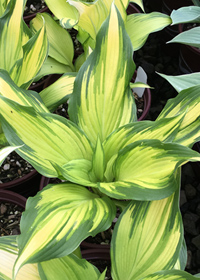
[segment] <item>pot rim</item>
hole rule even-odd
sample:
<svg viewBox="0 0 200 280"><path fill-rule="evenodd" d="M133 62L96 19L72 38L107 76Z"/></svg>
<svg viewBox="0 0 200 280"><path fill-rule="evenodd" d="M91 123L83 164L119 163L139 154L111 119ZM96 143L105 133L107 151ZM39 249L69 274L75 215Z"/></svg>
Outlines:
<svg viewBox="0 0 200 280"><path fill-rule="evenodd" d="M34 169L35 170L33 170L27 174L20 178L15 179L9 182L4 183L0 184L0 190L5 189L11 188L19 185L26 182L31 179L39 173Z"/></svg>
<svg viewBox="0 0 200 280"><path fill-rule="evenodd" d="M0 201L12 203L22 207L25 209L25 207L27 199L23 196L19 194L12 191L6 190L0 190Z"/></svg>

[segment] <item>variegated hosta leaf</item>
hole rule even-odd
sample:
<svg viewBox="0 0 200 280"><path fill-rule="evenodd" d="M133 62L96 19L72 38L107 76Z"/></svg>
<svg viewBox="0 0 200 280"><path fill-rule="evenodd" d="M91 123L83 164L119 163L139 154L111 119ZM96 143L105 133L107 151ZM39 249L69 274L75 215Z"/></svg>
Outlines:
<svg viewBox="0 0 200 280"><path fill-rule="evenodd" d="M172 117L184 112L185 112L184 118L180 126L176 137L174 141L183 145L188 146L192 146L200 137L200 117L199 119L200 111L200 84L195 86L191 87L181 91L175 98L169 100L161 112L157 119Z"/></svg>
<svg viewBox="0 0 200 280"><path fill-rule="evenodd" d="M166 271L162 271L149 275L148 276L141 279L142 280L195 280L199 279L199 278L192 275L184 271L173 270L170 270Z"/></svg>
<svg viewBox="0 0 200 280"><path fill-rule="evenodd" d="M165 118L155 121L150 121L134 122L121 127L113 132L106 140L103 144L105 153L106 161L107 162L124 147L139 140L150 139L156 139L162 142L172 142L176 135L179 127L184 116L184 114L171 118Z"/></svg>
<svg viewBox="0 0 200 280"><path fill-rule="evenodd" d="M22 46L23 46L30 40L33 35L28 25L23 21L23 31Z"/></svg>
<svg viewBox="0 0 200 280"><path fill-rule="evenodd" d="M79 15L78 11L65 0L45 0L46 3L48 7L51 11L60 21L61 25L63 25L66 29L69 28L73 27L78 21L79 17Z"/></svg>
<svg viewBox="0 0 200 280"><path fill-rule="evenodd" d="M1 165L6 157L13 151L19 148L20 147L22 146L13 146L15 147L11 146L7 146L9 147L5 147L1 149L0 150L0 165Z"/></svg>
<svg viewBox="0 0 200 280"><path fill-rule="evenodd" d="M111 13L109 17L102 26L97 38L97 46L82 66L77 75L74 86L74 91L69 100L69 111L70 119L76 123L87 135L95 146L97 138L98 136L103 142L109 134L117 128L127 123L134 121L136 117L135 112L135 104L133 96L129 86L130 81L135 68L132 58L132 47L129 39L124 29L123 22L119 13L116 9L114 5L112 5Z"/></svg>
<svg viewBox="0 0 200 280"><path fill-rule="evenodd" d="M188 45L195 47L200 48L200 40L199 36L200 32L200 27L196 27L189 30L183 32L179 34L167 43L180 43Z"/></svg>
<svg viewBox="0 0 200 280"><path fill-rule="evenodd" d="M23 26L22 18L23 12L23 0L20 0L16 1L10 1L8 5L7 9L9 9L0 19L0 52L1 56L0 63L0 68L3 69L7 70L9 72L11 68L18 59L22 58L23 55L22 50Z"/></svg>
<svg viewBox="0 0 200 280"><path fill-rule="evenodd" d="M97 141L93 156L92 161L92 166L91 173L93 173L96 180L99 181L103 181L104 179L104 173L106 165L105 158L105 154L100 140L98 137Z"/></svg>
<svg viewBox="0 0 200 280"><path fill-rule="evenodd" d="M147 14L137 13L129 15L127 18L126 25L125 23L126 30L131 40L133 47L134 51L139 49L143 46L147 39L150 33L158 31L171 24L171 20L169 16L161 13L155 12L154 12Z"/></svg>
<svg viewBox="0 0 200 280"><path fill-rule="evenodd" d="M17 275L15 279L18 280L37 280L44 279L53 280L57 279L62 280L78 280L83 279L94 280L98 280L100 276L100 272L91 264L84 259L80 259L71 253L70 255L62 258L53 259L48 261L37 264L30 264L24 265ZM16 241L16 236L8 236L0 238L0 279L5 280L12 280L12 271L13 267L18 255L18 249Z"/></svg>
<svg viewBox="0 0 200 280"><path fill-rule="evenodd" d="M6 9L7 4L7 0L1 0L0 3L0 16L2 16Z"/></svg>
<svg viewBox="0 0 200 280"><path fill-rule="evenodd" d="M115 205L107 196L100 197L83 187L69 183L63 183L55 185L49 185L46 187L33 198L29 198L26 205L26 209L22 216L21 223L21 234L18 239L19 251L19 257L16 263L15 270L15 274L21 266L27 263L31 263L44 261L59 257L63 257L72 252L76 249L80 242L90 235L94 236L98 233L105 230L111 225L116 213Z"/></svg>
<svg viewBox="0 0 200 280"><path fill-rule="evenodd" d="M0 17L3 15L6 10L7 7L9 2L11 1L9 0L0 0Z"/></svg>
<svg viewBox="0 0 200 280"><path fill-rule="evenodd" d="M60 174L60 177L62 177L71 182L79 184L84 186L91 187L97 187L96 184L97 180L95 174L91 172L92 166L92 161L84 159L76 159L69 161L65 164L62 166L56 164L55 162L54 167L56 169L58 174Z"/></svg>
<svg viewBox="0 0 200 280"><path fill-rule="evenodd" d="M16 241L16 236L6 236L4 237L0 237L0 279L5 280L12 280L12 271L13 267L18 255L18 249ZM18 280L28 280L26 279L33 280L39 280L41 279L39 275L38 268L37 264L27 264L22 268L15 279Z"/></svg>
<svg viewBox="0 0 200 280"><path fill-rule="evenodd" d="M24 90L20 88L13 82L8 73L4 70L0 70L0 94L7 98L12 100L22 105L34 107L37 111L42 112L49 112L48 110L43 103L41 97L40 99L40 95L36 92L28 90Z"/></svg>
<svg viewBox="0 0 200 280"><path fill-rule="evenodd" d="M3 134L2 126L0 123L0 146L1 148L4 147L8 146L9 144L6 138L4 132Z"/></svg>
<svg viewBox="0 0 200 280"><path fill-rule="evenodd" d="M198 85L200 85L200 72L196 72L189 74L185 74L176 76L172 76L159 73L158 74L165 79L175 88L177 92L179 92L185 89Z"/></svg>
<svg viewBox="0 0 200 280"><path fill-rule="evenodd" d="M169 197L162 200L146 202L137 201L132 201L120 216L114 229L111 244L111 252L112 274L113 279L118 280L124 279L131 280L139 280L151 273L154 273L160 270L172 269L177 260L182 243L183 237L183 231L181 215L179 209L178 191Z"/></svg>
<svg viewBox="0 0 200 280"><path fill-rule="evenodd" d="M10 74L12 79L14 80L17 85L24 88L28 88L30 85L34 77L36 76L44 62L47 56L48 46L47 36L46 31L44 25L23 47L23 58L22 58L16 62L12 69Z"/></svg>
<svg viewBox="0 0 200 280"><path fill-rule="evenodd" d="M144 9L143 0L132 0L134 1L129 1L136 4L144 11Z"/></svg>
<svg viewBox="0 0 200 280"><path fill-rule="evenodd" d="M49 50L48 55L56 60L62 64L70 66L71 69L74 70L74 67L72 62L74 54L74 48L72 39L68 31L63 28L54 20L52 16L46 13L41 13L43 14L37 14L37 16L30 22L30 26L33 31L33 32L37 32L43 25L43 19L44 17L46 28L47 36L49 43Z"/></svg>
<svg viewBox="0 0 200 280"><path fill-rule="evenodd" d="M179 257L174 267L174 269L181 270L185 270L185 269L187 262L187 248L186 243L184 238L183 241L179 255Z"/></svg>
<svg viewBox="0 0 200 280"><path fill-rule="evenodd" d="M177 186L174 174L178 167L189 161L200 161L200 155L189 148L173 143L163 143L157 140L141 140L133 143L120 150L113 167L113 177L107 182L99 182L98 187L100 191L114 198L119 199L151 200L161 199L169 196L176 190Z"/></svg>
<svg viewBox="0 0 200 280"><path fill-rule="evenodd" d="M53 259L45 262L40 263L38 266L41 278L41 279L56 280L54 279L65 280L79 280L83 279L92 280L99 280L100 274L100 273L96 267L84 259L80 259L71 253L69 256L66 256L62 258Z"/></svg>
<svg viewBox="0 0 200 280"><path fill-rule="evenodd" d="M80 17L78 23L78 29L82 28L81 29L85 32L88 33L93 40L94 40L94 47L95 45L97 33L100 31L101 26L108 16L109 14L111 5L113 1L111 0L99 0L92 2L85 2L70 0L68 2L73 6L79 11ZM125 0L119 1L121 0L114 1L116 6L120 12L122 17L125 22L126 19L126 8L128 5L129 1ZM80 33L78 38L82 37ZM83 39L80 40L83 41Z"/></svg>
<svg viewBox="0 0 200 280"><path fill-rule="evenodd" d="M175 142L182 145L192 148L195 143L199 141L200 141L200 117L198 117L198 119L190 125L189 126L184 128L178 132L177 136L175 137L174 142Z"/></svg>
<svg viewBox="0 0 200 280"><path fill-rule="evenodd" d="M191 2L191 6L187 7L182 7L176 10L173 10L170 16L172 20L172 24L186 23L189 22L200 22L200 7L194 6L193 4L193 7Z"/></svg>
<svg viewBox="0 0 200 280"><path fill-rule="evenodd" d="M47 57L47 58L44 62L40 70L36 76L34 78L34 82L39 80L43 77L47 75L56 74L61 74L65 73L72 72L71 68L69 66L62 64L54 59L50 57Z"/></svg>
<svg viewBox="0 0 200 280"><path fill-rule="evenodd" d="M52 112L60 105L66 102L73 91L74 86L74 82L76 75L76 73L66 73L55 82L40 92L40 95L46 107Z"/></svg>
<svg viewBox="0 0 200 280"><path fill-rule="evenodd" d="M4 132L11 146L12 145L21 145L26 144L18 150L19 154L33 165L41 174L52 177L56 177L59 175L53 166L55 163L61 166L73 159L82 159L82 158L90 160L92 156L92 150L89 142L84 134L75 124L60 116L49 113L40 113L35 111L34 108L22 106L10 100L0 96L0 101L1 119Z"/></svg>

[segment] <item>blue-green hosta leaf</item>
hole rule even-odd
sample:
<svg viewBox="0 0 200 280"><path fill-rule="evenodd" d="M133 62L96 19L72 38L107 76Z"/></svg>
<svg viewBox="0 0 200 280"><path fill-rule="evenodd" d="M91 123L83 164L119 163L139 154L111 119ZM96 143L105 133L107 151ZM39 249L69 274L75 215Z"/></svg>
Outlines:
<svg viewBox="0 0 200 280"><path fill-rule="evenodd" d="M92 156L92 150L89 142L84 134L75 124L60 116L49 113L40 113L35 111L34 108L22 106L10 100L0 96L1 119L5 135L11 145L21 145L26 144L18 150L19 154L28 161L42 174L52 177L57 177L58 175L56 170L53 166L55 163L61 166L73 159L86 159L91 160Z"/></svg>
<svg viewBox="0 0 200 280"><path fill-rule="evenodd" d="M200 22L200 7L194 6L190 6L188 7L182 7L176 10L173 10L170 16L172 20L172 24L174 25L175 24L191 22Z"/></svg>
<svg viewBox="0 0 200 280"><path fill-rule="evenodd" d="M72 62L74 54L74 50L73 43L72 39L68 31L63 28L54 20L52 16L46 13L41 13L43 14L37 14L37 16L30 22L30 26L33 31L33 32L37 32L43 25L43 19L44 17L46 28L47 36L49 43L49 50L48 55L56 60L62 64L67 65L71 67L72 71L74 70L74 67Z"/></svg>
<svg viewBox="0 0 200 280"><path fill-rule="evenodd" d="M0 52L1 56L0 63L0 68L3 69L7 70L9 72L11 68L14 64L20 57L21 59L23 54L22 51L23 25L22 21L23 9L23 0L19 0L17 1L10 1L8 5L8 9L6 13L0 18Z"/></svg>
<svg viewBox="0 0 200 280"><path fill-rule="evenodd" d="M200 161L200 155L189 148L173 143L163 143L158 140L141 140L133 143L120 150L116 159L115 160L113 168L113 179L107 182L98 182L97 184L100 191L114 198L119 199L151 200L161 199L169 196L176 190L177 186L174 174L178 167L189 161Z"/></svg>
<svg viewBox="0 0 200 280"><path fill-rule="evenodd" d="M192 87L196 85L200 85L200 72L195 72L195 73L179 75L177 76L172 76L159 73L158 74L165 79L175 88L177 92L179 92L185 89Z"/></svg>
<svg viewBox="0 0 200 280"><path fill-rule="evenodd" d="M200 84L195 86L191 87L181 91L175 98L169 100L161 112L157 119L172 117L184 112L185 112L184 118L179 128L177 135L174 140L177 143L187 146L191 146L200 139L200 117L199 119L200 111Z"/></svg>
<svg viewBox="0 0 200 280"><path fill-rule="evenodd" d="M18 254L18 249L16 241L16 236L3 236L5 237L0 237L0 279L5 280L12 280L12 269L17 258ZM33 280L40 280L39 272L38 271L37 264L27 264L22 268L15 279L18 280L28 280L26 279Z"/></svg>
<svg viewBox="0 0 200 280"><path fill-rule="evenodd" d="M183 271L173 270L169 270L167 271L162 271L149 275L148 276L141 279L142 280L195 280L199 279L199 278L192 275L187 272Z"/></svg>
<svg viewBox="0 0 200 280"><path fill-rule="evenodd" d="M53 74L61 74L65 73L72 72L72 70L70 66L63 64L62 64L54 59L50 57L47 57L47 58L43 64L40 70L36 76L34 78L34 82L40 80L42 77Z"/></svg>
<svg viewBox="0 0 200 280"><path fill-rule="evenodd" d="M70 119L76 123L87 135L95 146L97 138L98 136L102 142L108 135L117 128L125 124L135 120L135 102L129 85L135 66L132 60L132 47L129 39L124 29L123 22L119 13L113 5L111 11L110 17L106 20L97 36L97 46L82 66L77 75L74 86L74 91L69 100L69 111Z"/></svg>
<svg viewBox="0 0 200 280"><path fill-rule="evenodd" d="M77 23L79 18L79 14L77 10L72 6L70 5L68 1L64 0L45 0L46 3L48 7L55 16L59 19L62 26L67 29L72 27Z"/></svg>
<svg viewBox="0 0 200 280"><path fill-rule="evenodd" d="M111 244L111 252L112 274L113 279L118 280L124 279L131 280L139 280L151 273L153 273L162 270L172 269L178 258L183 238L183 231L181 215L179 209L178 191L169 197L162 200L146 202L137 201L132 201L120 216L114 229Z"/></svg>
<svg viewBox="0 0 200 280"><path fill-rule="evenodd" d="M34 107L37 111L42 112L49 112L48 110L43 103L41 97L40 99L40 95L36 92L28 90L24 90L20 88L13 82L8 73L4 70L0 70L0 94L5 97L14 101L22 105Z"/></svg>
<svg viewBox="0 0 200 280"><path fill-rule="evenodd" d="M148 14L136 13L129 15L128 14L127 20L125 25L126 29L127 32L131 40L133 47L134 51L139 49L143 46L147 39L150 33L158 31L171 24L171 20L170 17L164 14L156 12L153 12Z"/></svg>
<svg viewBox="0 0 200 280"><path fill-rule="evenodd" d="M11 70L11 74L10 72L11 77L15 82L18 86L20 86L24 88L28 88L30 85L34 77L36 76L44 62L47 56L48 46L47 36L46 31L44 25L23 47L23 58L22 58L16 62Z"/></svg>
<svg viewBox="0 0 200 280"><path fill-rule="evenodd" d="M63 257L72 252L79 246L80 242L90 235L94 236L99 232L106 230L111 225L116 213L115 205L108 197L104 196L102 198L83 187L69 183L62 183L55 185L49 185L46 187L33 198L29 198L26 205L26 209L22 216L21 223L21 234L18 239L19 251L19 257L16 263L15 272L16 273L20 267L26 263L32 263L44 261L59 257Z"/></svg>
<svg viewBox="0 0 200 280"><path fill-rule="evenodd" d="M0 150L0 165L1 165L6 157L13 151L19 148L20 147L22 146L13 146L15 147L11 146L7 146L9 147L5 147L1 149Z"/></svg>
<svg viewBox="0 0 200 280"><path fill-rule="evenodd" d="M124 147L139 140L150 139L156 139L162 142L172 142L174 139L178 131L178 129L184 116L184 114L171 118L164 118L153 122L151 121L134 122L121 127L113 132L106 140L103 144L104 149L105 153L106 161L107 162Z"/></svg>
<svg viewBox="0 0 200 280"><path fill-rule="evenodd" d="M66 102L73 91L74 86L74 82L76 75L76 73L66 73L55 82L40 92L40 95L46 107L52 112L60 105Z"/></svg>
<svg viewBox="0 0 200 280"><path fill-rule="evenodd" d="M195 47L200 48L200 40L199 36L200 32L200 27L196 27L189 30L183 32L178 35L168 42L169 43L180 43L188 45Z"/></svg>

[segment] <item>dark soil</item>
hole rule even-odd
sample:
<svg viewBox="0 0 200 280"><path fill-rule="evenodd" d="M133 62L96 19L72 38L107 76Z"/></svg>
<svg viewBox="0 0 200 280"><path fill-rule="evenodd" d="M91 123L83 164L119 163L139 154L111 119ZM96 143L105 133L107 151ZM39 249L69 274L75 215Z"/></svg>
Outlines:
<svg viewBox="0 0 200 280"><path fill-rule="evenodd" d="M0 200L0 236L15 235L16 235L20 234L20 230L19 226L21 215L24 210L22 207L15 205L16 204L1 202Z"/></svg>
<svg viewBox="0 0 200 280"><path fill-rule="evenodd" d="M24 12L24 16L27 16L35 13L46 7L45 1L43 0L27 0L26 6Z"/></svg>
<svg viewBox="0 0 200 280"><path fill-rule="evenodd" d="M151 35L143 48L135 53L134 58L137 66L142 66L148 77L148 82L151 87L155 88L151 90L152 96L152 106L146 119L155 120L168 100L178 94L169 83L159 76L155 71L171 75L176 75L180 74L179 69L179 61L177 44L165 46L165 30ZM187 271L192 274L200 273L200 182L199 171L194 172L194 165L198 168L199 165L189 163L182 167L181 193L180 206L181 212L182 214L186 241L188 252L188 260L186 268ZM10 209L11 206L0 203L1 207L0 218L0 225L1 235L4 235L7 231L9 235L18 230L19 229L11 229L11 225L14 223L12 215L17 215L19 210L12 210L2 214L2 211L5 211L5 206ZM98 243L108 243L109 239L105 233L97 235L99 239ZM67 109L62 105L59 109L64 116L67 117ZM0 170L1 177L7 177L7 175L2 175L3 170ZM2 231L1 228L6 222L7 224ZM6 162L1 167L8 163ZM91 241L89 238L87 241ZM104 264L105 267L108 264ZM17 220L19 219L18 215Z"/></svg>
<svg viewBox="0 0 200 280"><path fill-rule="evenodd" d="M11 181L22 177L34 170L34 169L31 164L30 164L19 156L16 152L12 152L4 161L2 165L0 167L0 184L9 182Z"/></svg>

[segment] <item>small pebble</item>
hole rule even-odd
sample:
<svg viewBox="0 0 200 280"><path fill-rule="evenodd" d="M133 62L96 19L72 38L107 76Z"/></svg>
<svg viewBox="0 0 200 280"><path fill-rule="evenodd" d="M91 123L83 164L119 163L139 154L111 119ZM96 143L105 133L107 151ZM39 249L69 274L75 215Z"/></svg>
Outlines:
<svg viewBox="0 0 200 280"><path fill-rule="evenodd" d="M200 233L199 235L195 237L192 239L192 243L200 250Z"/></svg>
<svg viewBox="0 0 200 280"><path fill-rule="evenodd" d="M1 203L0 210L1 215L5 214L7 210L7 209L6 205L2 204Z"/></svg>
<svg viewBox="0 0 200 280"><path fill-rule="evenodd" d="M16 161L16 165L20 167L21 167L21 165L19 161Z"/></svg>
<svg viewBox="0 0 200 280"><path fill-rule="evenodd" d="M186 194L185 196L185 192L186 191L182 190L180 192L180 206L184 205L187 201Z"/></svg>
<svg viewBox="0 0 200 280"><path fill-rule="evenodd" d="M33 5L32 3L30 6L30 9L35 12L37 10Z"/></svg>
<svg viewBox="0 0 200 280"><path fill-rule="evenodd" d="M188 199L192 199L195 198L197 192L195 188L190 184L186 184L185 187L185 192L186 196Z"/></svg>
<svg viewBox="0 0 200 280"><path fill-rule="evenodd" d="M191 268L192 257L192 253L189 249L187 252L187 261L186 268L189 269Z"/></svg>
<svg viewBox="0 0 200 280"><path fill-rule="evenodd" d="M5 170L9 170L10 168L10 164L4 164L3 169Z"/></svg>

